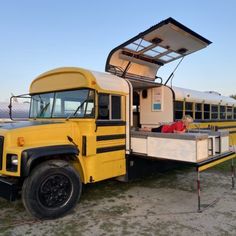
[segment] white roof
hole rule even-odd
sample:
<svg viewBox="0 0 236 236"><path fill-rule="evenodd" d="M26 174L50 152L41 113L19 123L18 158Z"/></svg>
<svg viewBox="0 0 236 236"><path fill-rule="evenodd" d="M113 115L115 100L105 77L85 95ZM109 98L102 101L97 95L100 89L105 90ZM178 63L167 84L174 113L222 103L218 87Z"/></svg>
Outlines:
<svg viewBox="0 0 236 236"><path fill-rule="evenodd" d="M202 103L202 102L210 104L218 104L232 106L236 106L236 100L232 98L225 96L223 96L216 92L207 92L199 91L188 89L176 87L172 87L173 90L175 94L175 99L177 100L181 100L186 99L186 101L193 102Z"/></svg>
<svg viewBox="0 0 236 236"><path fill-rule="evenodd" d="M105 90L114 91L118 91L126 93L129 93L129 87L128 82L124 79L114 75L107 73L100 72L94 71L90 71L96 79L96 81L101 88Z"/></svg>

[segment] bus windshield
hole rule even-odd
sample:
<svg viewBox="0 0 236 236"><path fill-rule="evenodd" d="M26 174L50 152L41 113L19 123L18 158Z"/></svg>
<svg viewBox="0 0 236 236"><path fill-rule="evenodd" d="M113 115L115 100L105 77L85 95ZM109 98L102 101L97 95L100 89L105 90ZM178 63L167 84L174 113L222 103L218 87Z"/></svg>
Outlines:
<svg viewBox="0 0 236 236"><path fill-rule="evenodd" d="M94 91L90 89L78 89L80 90L65 91L46 93L32 95L31 100L30 118L88 118L94 118Z"/></svg>

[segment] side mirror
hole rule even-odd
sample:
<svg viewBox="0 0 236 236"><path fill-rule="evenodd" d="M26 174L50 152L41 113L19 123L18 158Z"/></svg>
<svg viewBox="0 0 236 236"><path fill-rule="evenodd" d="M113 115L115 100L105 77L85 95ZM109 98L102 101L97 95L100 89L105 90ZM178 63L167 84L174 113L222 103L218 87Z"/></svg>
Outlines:
<svg viewBox="0 0 236 236"><path fill-rule="evenodd" d="M29 118L30 102L31 98L29 95L25 94L24 95L14 96L13 95L10 99L10 103L8 107L9 109L9 116L11 120L25 120Z"/></svg>

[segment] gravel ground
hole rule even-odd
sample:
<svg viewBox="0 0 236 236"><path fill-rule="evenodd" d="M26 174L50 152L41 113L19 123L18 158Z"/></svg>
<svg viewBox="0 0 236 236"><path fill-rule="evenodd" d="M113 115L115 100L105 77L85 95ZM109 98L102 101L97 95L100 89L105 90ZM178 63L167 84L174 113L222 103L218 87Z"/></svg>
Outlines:
<svg viewBox="0 0 236 236"><path fill-rule="evenodd" d="M81 200L74 210L69 214L61 219L46 221L39 221L35 220L25 212L24 208L20 200L13 203L0 199L0 235L96 235L187 235L236 235L236 190L231 190L231 180L230 171L227 172L220 169L207 171L201 174L202 184L202 202L203 206L208 204L217 199L214 205L206 209L201 213L197 212L196 174L193 168L183 168L169 171L151 176L129 183L124 183L114 180L110 180L90 185L85 186L83 192Z"/></svg>

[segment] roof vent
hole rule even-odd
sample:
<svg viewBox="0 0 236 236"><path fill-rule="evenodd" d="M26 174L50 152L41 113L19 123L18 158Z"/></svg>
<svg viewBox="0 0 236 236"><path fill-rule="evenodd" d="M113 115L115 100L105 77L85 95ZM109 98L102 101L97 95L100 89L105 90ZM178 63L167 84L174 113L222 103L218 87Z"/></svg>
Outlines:
<svg viewBox="0 0 236 236"><path fill-rule="evenodd" d="M215 94L216 95L221 96L221 94L219 92L215 91L205 91L205 93Z"/></svg>

